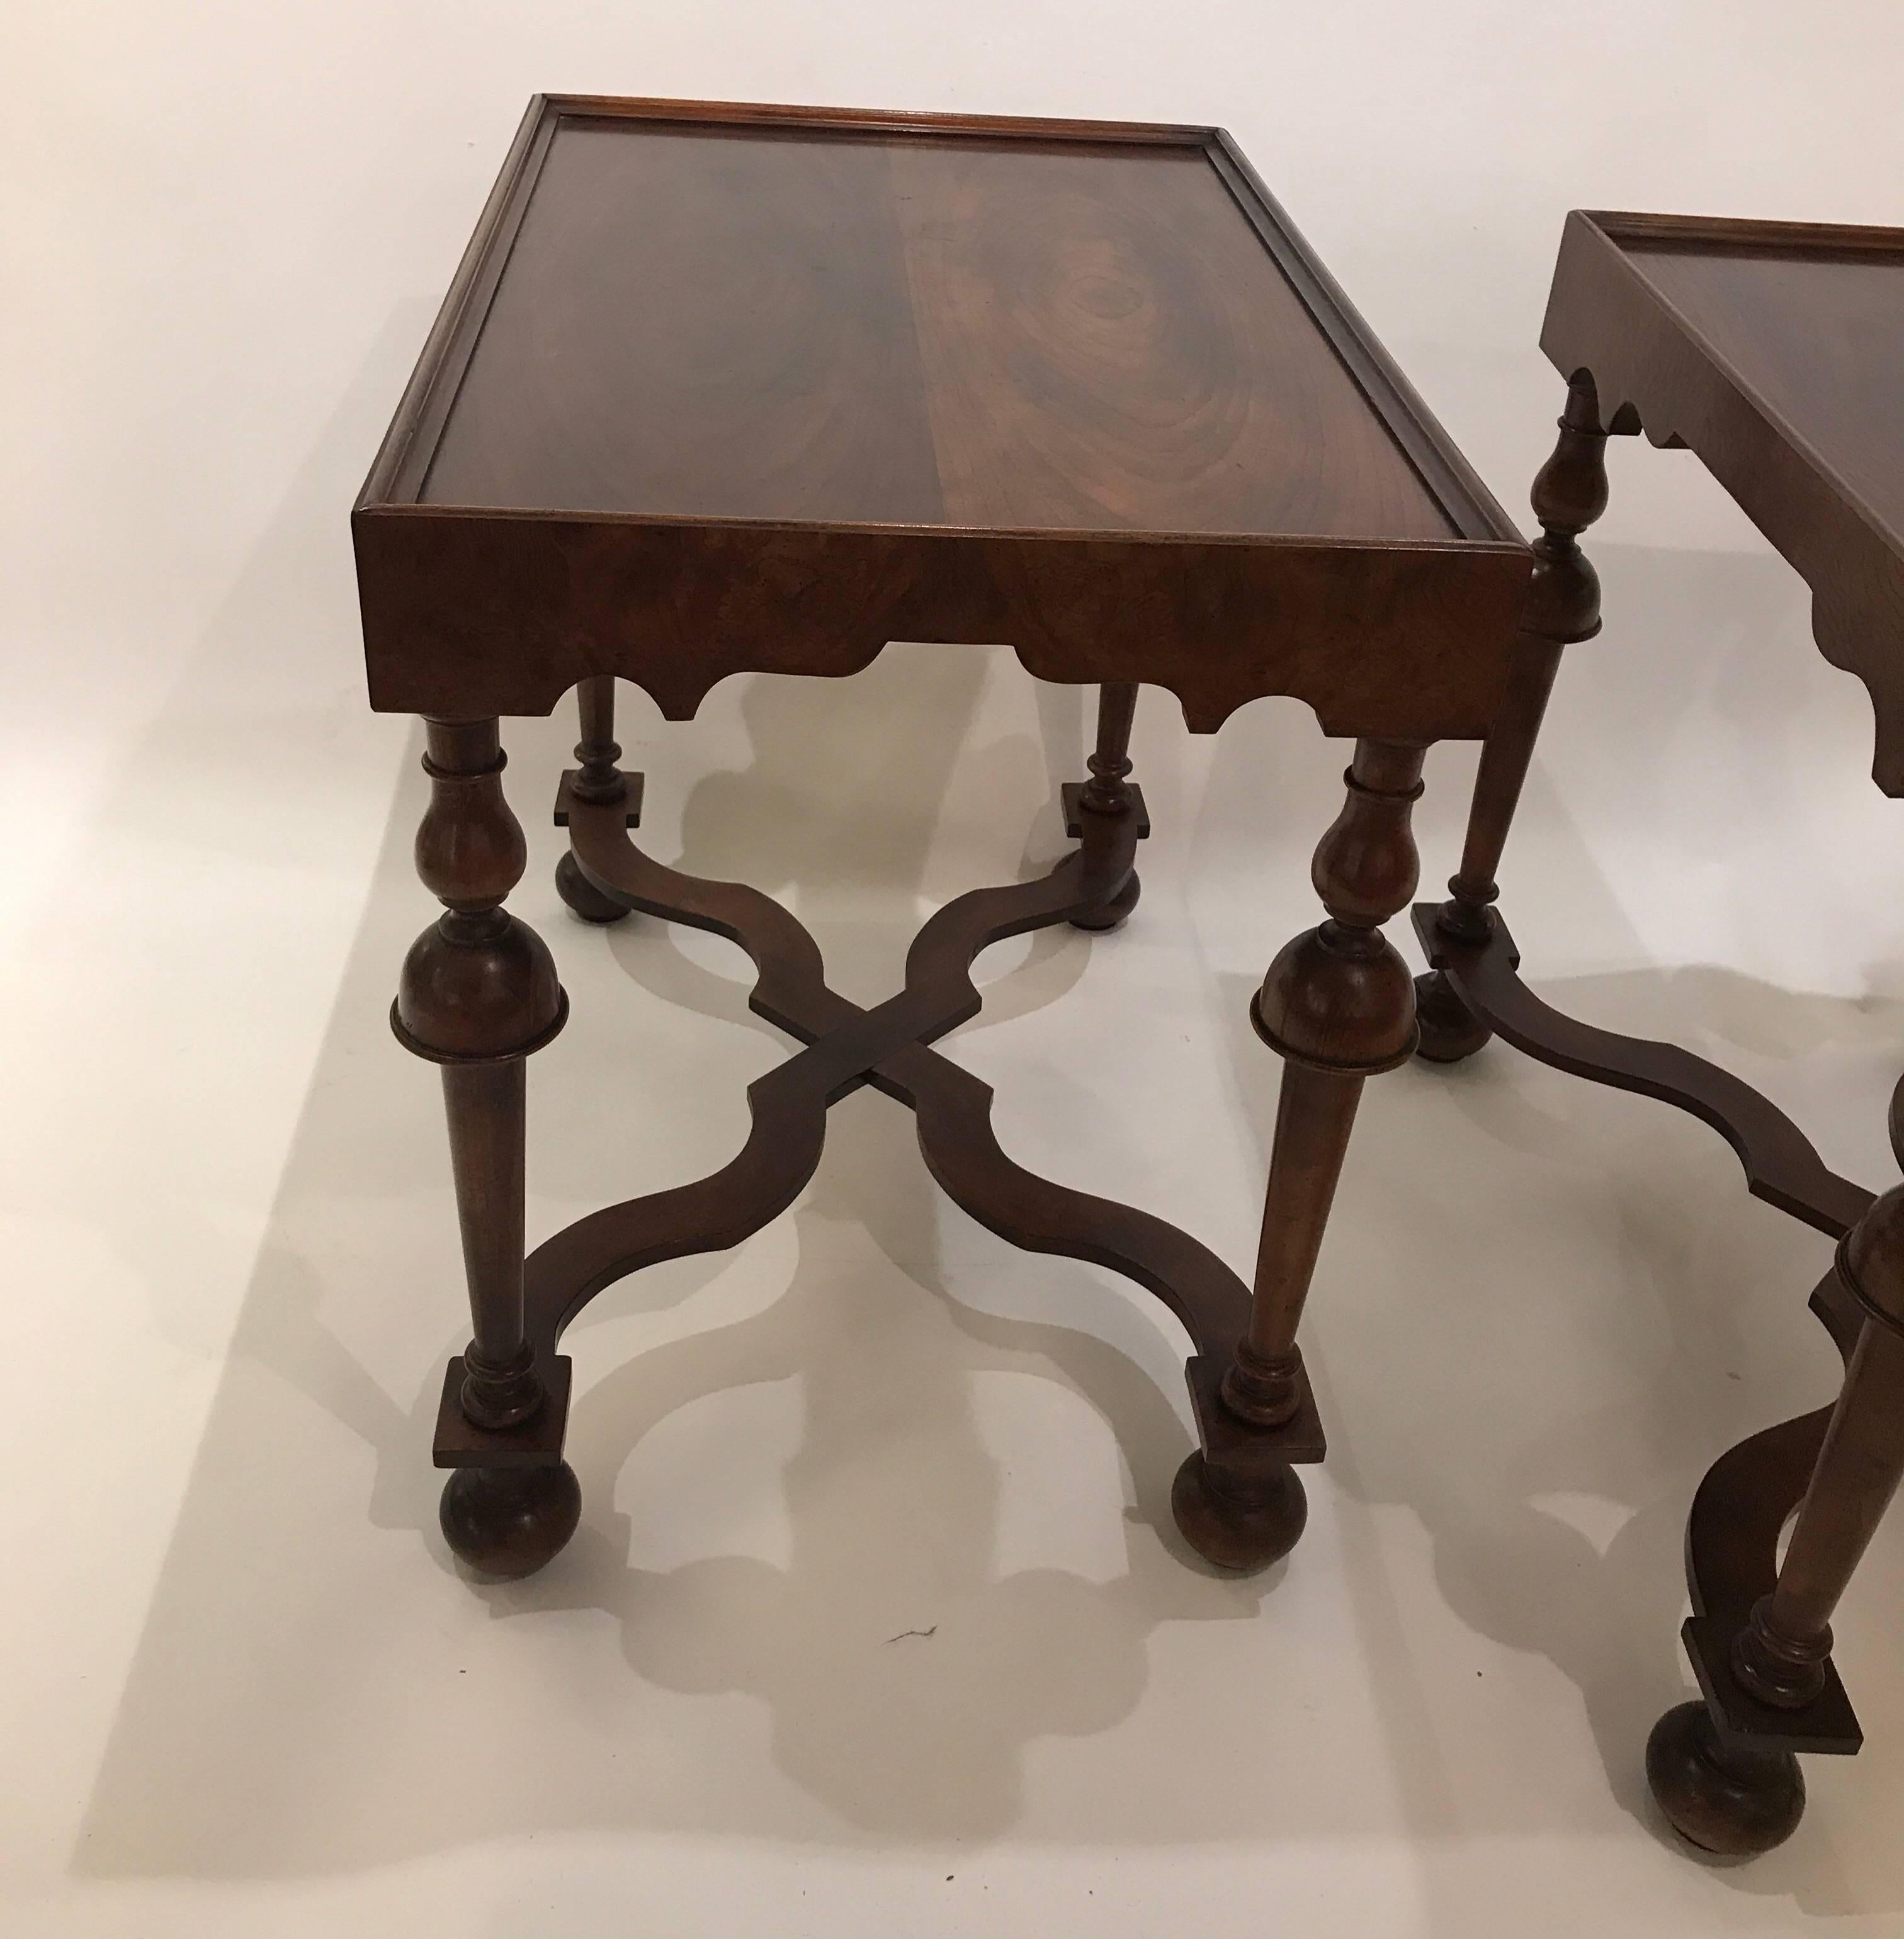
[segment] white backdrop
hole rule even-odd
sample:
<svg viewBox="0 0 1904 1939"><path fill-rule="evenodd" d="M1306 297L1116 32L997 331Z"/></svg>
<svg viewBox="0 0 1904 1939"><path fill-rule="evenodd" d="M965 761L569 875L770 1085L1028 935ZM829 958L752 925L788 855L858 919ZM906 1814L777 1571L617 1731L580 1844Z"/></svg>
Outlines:
<svg viewBox="0 0 1904 1939"><path fill-rule="evenodd" d="M1227 126L1497 494L1518 515L1561 388L1535 347L1565 210L1579 205L1893 223L1904 218L1896 7L1726 5L17 7L2 22L7 1377L0 1411L0 1901L8 1931L1153 1932L1203 1919L1294 1934L1904 1931L1904 1865L1891 1834L1904 1770L1904 1693L1887 1613L1904 1584L1904 1548L1875 1551L1841 1624L1841 1658L1872 1742L1851 1765L1811 1765L1812 1808L1796 1839L1744 1869L1702 1868L1668 1845L1637 1773L1645 1730L1680 1685L1677 1529L1705 1465L1753 1427L1817 1403L1832 1362L1801 1299L1824 1243L1745 1198L1730 1155L1700 1127L1491 1052L1452 1074L1411 1070L1372 1086L1318 1283L1309 1340L1333 1441L1309 1533L1286 1569L1239 1586L1178 1558L1164 1505L1188 1439L1167 1323L1107 1274L1004 1249L935 1200L891 1106L864 1095L838 1112L829 1158L800 1208L733 1256L666 1268L605 1298L575 1335L586 1522L574 1548L538 1582L479 1592L456 1579L434 1530L426 1441L443 1356L458 1342L458 1281L435 1087L382 1022L401 950L431 907L408 873L415 738L364 706L345 515L526 98L537 89L1213 121ZM1590 543L1607 589L1604 638L1564 670L1503 880L1530 970L1564 1006L1706 1049L1772 1091L1826 1155L1875 1186L1896 1172L1881 1136L1904 1043L1904 842L1869 779L1862 691L1812 650L1803 589L1686 455L1616 446L1613 507ZM988 958L993 1007L954 1041L998 1089L1007 1146L1030 1164L1133 1198L1247 1262L1275 1070L1243 1022L1249 988L1281 941L1312 920L1306 858L1335 811L1342 752L1300 708L1260 702L1204 742L1153 692L1135 753L1157 824L1129 931L1095 948L1067 932ZM845 990L883 996L920 911L1047 857L1055 781L1078 769L1080 696L1038 692L1008 656L897 647L848 683L729 683L690 727L623 689L623 741L650 773L650 837L702 873L734 873L796 901ZM532 1228L718 1164L737 1142L742 1085L778 1055L730 951L631 925L611 938L567 922L550 890L544 794L571 734L566 720L512 730L513 796L535 860L517 903L553 939L575 1025L535 1061ZM1471 752L1433 757L1419 826L1430 884L1452 865Z"/></svg>

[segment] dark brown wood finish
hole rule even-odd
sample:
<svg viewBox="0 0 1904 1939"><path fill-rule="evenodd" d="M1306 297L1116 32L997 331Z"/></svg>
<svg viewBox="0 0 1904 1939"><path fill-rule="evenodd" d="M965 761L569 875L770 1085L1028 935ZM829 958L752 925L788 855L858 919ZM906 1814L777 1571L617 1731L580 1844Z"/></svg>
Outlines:
<svg viewBox="0 0 1904 1939"><path fill-rule="evenodd" d="M1839 1403L1832 1414L1775 1584L1753 1604L1747 1625L1733 1637L1732 1667L1737 1679L1754 1697L1781 1709L1803 1712L1824 1695L1832 1639L1829 1620L1904 1473L1904 1186L1879 1198L1848 1234L1841 1248L1837 1276L1868 1317L1850 1356Z"/></svg>
<svg viewBox="0 0 1904 1939"><path fill-rule="evenodd" d="M1406 1063L1417 1044L1412 986L1406 965L1378 926L1406 905L1418 878L1409 814L1421 792L1421 747L1363 741L1345 777L1348 802L1317 850L1311 876L1329 919L1289 943L1273 962L1252 1008L1257 1031L1284 1061L1249 1326L1221 1382L1218 1397L1230 1415L1259 1429L1263 1446L1287 1434L1293 1449L1307 1447L1316 1434L1313 1403L1296 1338L1365 1079ZM1173 1502L1186 1537L1213 1563L1235 1568L1263 1566L1284 1554L1301 1534L1307 1510L1299 1482L1285 1467L1260 1472L1248 1493L1227 1488L1209 1473L1206 1448L1191 1455L1178 1475Z"/></svg>
<svg viewBox="0 0 1904 1939"><path fill-rule="evenodd" d="M639 789L631 799L629 778L617 766L622 750L614 739L614 682L612 675L599 675L582 680L577 687L580 736L574 750L580 765L573 787L577 799L598 805L621 804L626 808L627 826L639 825ZM572 854L565 854L559 863L555 879L558 891L571 911L586 922L605 926L623 921L629 912L626 906L605 896L583 877Z"/></svg>
<svg viewBox="0 0 1904 1939"><path fill-rule="evenodd" d="M1575 212L1565 227L1541 346L1564 376L1591 372L1605 428L1692 449L1811 588L1814 637L1826 659L1859 677L1869 692L1876 722L1873 778L1887 795L1904 795L1904 406L1897 346L1904 333L1904 230Z"/></svg>
<svg viewBox="0 0 1904 1939"><path fill-rule="evenodd" d="M728 1247L779 1213L805 1185L820 1156L827 1109L865 1084L914 1109L928 1165L962 1206L995 1230L1029 1250L1062 1252L1113 1266L1163 1298L1183 1321L1199 1351L1226 1362L1243 1328L1248 1294L1235 1276L1194 1241L1145 1214L1058 1188L1010 1164L990 1138L989 1089L928 1047L980 1008L969 964L990 943L1088 913L1117 894L1147 823L1136 790L1110 844L1071 853L1046 877L1010 887L973 891L943 907L914 941L902 993L869 1011L829 989L812 938L782 906L751 887L695 879L650 860L629 839L622 811L577 801L569 776L557 806L584 878L625 908L711 931L746 948L759 973L749 1006L808 1046L750 1088L753 1131L740 1155L710 1178L591 1213L538 1248L526 1268L527 1331L538 1355L552 1361L559 1335L590 1297L629 1272L681 1253Z"/></svg>
<svg viewBox="0 0 1904 1939"><path fill-rule="evenodd" d="M1598 575L1578 544L1579 536L1605 509L1608 495L1604 461L1605 432L1600 425L1592 379L1583 372L1570 382L1555 451L1535 478L1531 499L1541 531L1534 543L1535 571L1514 644L1513 665L1501 711L1483 747L1461 866L1449 882L1450 897L1438 912L1437 927L1448 937L1471 942L1487 939L1499 890L1495 877L1564 647L1594 638L1601 629ZM1435 1062L1458 1061L1482 1046L1491 1033L1455 992L1445 973L1437 968L1416 981L1422 1055Z"/></svg>
<svg viewBox="0 0 1904 1939"><path fill-rule="evenodd" d="M544 713L581 678L614 673L642 685L670 718L687 717L717 680L742 669L845 674L862 668L891 638L1011 644L1040 678L1170 686L1200 732L1261 694L1295 694L1335 733L1424 739L1482 734L1494 711L1528 562L1517 535L1219 131L560 99L535 102L353 517L373 705L403 712Z"/></svg>
<svg viewBox="0 0 1904 1939"><path fill-rule="evenodd" d="M1123 818L1141 813L1137 793L1127 780L1132 767L1128 750L1138 692L1133 682L1107 685L1101 689L1096 744L1088 762L1091 779L1066 801L1068 833L1092 849L1107 850L1123 845ZM1134 910L1141 891L1139 879L1133 866L1122 887L1100 906L1070 919L1073 927L1103 933L1122 926ZM1147 822L1138 827L1139 836L1149 834Z"/></svg>
<svg viewBox="0 0 1904 1939"><path fill-rule="evenodd" d="M1827 1167L1799 1128L1768 1099L1738 1077L1678 1046L1621 1036L1570 1018L1545 1004L1519 977L1519 952L1514 936L1497 912L1491 912L1490 933L1476 942L1451 934L1440 921L1446 905L1420 904L1413 912L1417 936L1449 982L1452 1001L1485 1019L1484 1030L1567 1073L1676 1105L1717 1130L1738 1155L1750 1194L1834 1238L1842 1237L1872 1204L1872 1193Z"/></svg>
<svg viewBox="0 0 1904 1939"><path fill-rule="evenodd" d="M1888 794L1904 792L1904 231L1576 212L1563 238L1542 344L1570 385L1558 446L1534 488L1543 535L1506 703L1484 753L1464 857L1447 902L1413 912L1432 970L1419 985L1424 1056L1449 1062L1470 1055L1494 1033L1558 1069L1677 1104L1718 1129L1738 1153L1753 1193L1842 1240L1838 1262L1809 1302L1847 1361L1836 1405L1757 1434L1715 1462L1694 1499L1686 1545L1694 1612L1683 1634L1702 1697L1662 1717L1646 1751L1652 1789L1671 1822L1694 1844L1727 1855L1764 1851L1792 1834L1805 1806L1797 1752L1854 1753L1863 1737L1831 1661L1830 1617L1904 1471L1904 1189L1873 1195L1828 1170L1796 1125L1736 1077L1677 1047L1619 1036L1584 1025L1546 1006L1521 982L1515 942L1495 911L1494 876L1562 647L1598 630L1598 586L1577 537L1605 507L1604 437L1636 434L1695 452L1811 586L1814 635L1826 658L1864 681L1876 717L1875 778ZM1782 1563L1778 1541L1793 1510L1799 1514Z"/></svg>
<svg viewBox="0 0 1904 1939"><path fill-rule="evenodd" d="M1295 1338L1363 1079L1406 1058L1414 1038L1410 979L1379 930L1415 884L1409 816L1427 744L1483 730L1504 695L1530 553L1230 143L1218 130L570 99L533 103L353 517L372 703L430 717L433 805L419 865L452 911L412 955L397 1016L404 1042L445 1061L475 1333L446 1377L436 1429L447 1539L475 1567L513 1575L546 1562L575 1526L576 1486L561 1459L571 1370L560 1336L588 1298L648 1263L733 1245L791 1204L818 1161L830 1105L867 1084L912 1108L928 1170L967 1212L1017 1245L1106 1265L1162 1298L1186 1328L1199 1446L1173 1496L1191 1545L1224 1567L1261 1567L1300 1533L1305 1499L1292 1470L1325 1448ZM999 1149L988 1088L931 1046L979 1007L969 966L990 942L1053 924L1114 929L1138 903L1135 849L1150 828L1129 753L1140 683L1171 687L1199 730L1263 695L1296 695L1356 745L1345 810L1318 848L1313 877L1328 918L1278 957L1256 1006L1258 1027L1287 1062L1255 1286L1159 1218L1037 1177ZM667 869L635 846L642 781L619 769L614 680L630 679L678 718L731 671L853 672L891 639L1010 644L1034 674L1099 688L1090 778L1062 790L1074 851L1043 878L958 898L920 931L898 994L867 1009L832 991L810 935L767 896ZM571 840L556 884L570 909L593 924L639 912L732 938L757 966L752 1005L805 1046L750 1088L751 1134L712 1176L593 1212L522 1254L523 1059L561 1022L561 994L542 946L500 908L523 866L521 835L501 801L496 716L544 711L576 687L580 738L558 806Z"/></svg>
<svg viewBox="0 0 1904 1939"><path fill-rule="evenodd" d="M504 797L500 779L505 762L493 720L461 724L431 720L425 764L433 796L416 840L417 872L447 911L414 945L405 961L391 1021L405 1047L441 1066L473 1326L471 1344L449 1369L445 1399L471 1427L491 1435L516 1434L548 1411L550 1396L525 1329L522 1282L526 1058L562 1028L568 1007L551 958L541 939L501 906L526 866L526 838ZM574 1475L559 1462L504 1472L459 1467L443 1496L442 1526L452 1548L484 1573L514 1576L540 1566L567 1541L579 1517L580 1493Z"/></svg>

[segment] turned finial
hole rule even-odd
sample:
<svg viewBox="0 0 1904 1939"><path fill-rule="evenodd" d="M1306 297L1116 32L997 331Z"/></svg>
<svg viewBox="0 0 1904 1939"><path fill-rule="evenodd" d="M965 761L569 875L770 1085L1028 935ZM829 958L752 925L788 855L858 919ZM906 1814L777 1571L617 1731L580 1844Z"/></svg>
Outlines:
<svg viewBox="0 0 1904 1939"><path fill-rule="evenodd" d="M1597 572L1578 546L1578 535L1604 513L1610 495L1604 456L1607 434L1599 425L1595 390L1592 376L1583 373L1570 382L1566 405L1558 422L1559 434L1554 451L1535 477L1531 495L1532 507L1543 530L1531 547L1536 562L1522 623L1524 629L1560 644L1573 644L1592 637L1600 631L1600 589Z"/></svg>
<svg viewBox="0 0 1904 1939"><path fill-rule="evenodd" d="M1311 880L1330 919L1287 945L1272 963L1256 1001L1255 1015L1260 1032L1284 1056L1333 1070L1369 1075L1393 1067L1412 1054L1415 1038L1412 981L1406 964L1378 927L1406 904L1418 878L1418 858L1409 822L1413 805L1420 795L1423 747L1363 740L1345 778L1348 799L1315 853Z"/></svg>
<svg viewBox="0 0 1904 1939"><path fill-rule="evenodd" d="M419 875L446 907L446 913L413 945L404 966L392 1021L407 1047L437 1061L477 1060L521 1055L556 1033L565 1014L565 1002L552 958L540 938L500 907L526 866L526 837L502 793L501 777L505 762L494 720L472 723L427 722L425 766L433 794L417 833L415 857Z"/></svg>
<svg viewBox="0 0 1904 1939"><path fill-rule="evenodd" d="M1482 942L1491 934L1491 909L1500 893L1493 877L1561 648L1595 636L1601 628L1600 588L1596 571L1577 544L1579 534L1603 514L1609 499L1604 455L1607 434L1600 424L1594 379L1582 371L1570 381L1555 449L1534 479L1531 502L1542 530L1531 546L1535 562L1519 625L1521 666L1485 750L1461 867L1448 883L1451 898L1437 910L1437 927L1452 936ZM1434 1039L1430 1055L1449 1061L1471 1053L1488 1035L1437 977L1427 979Z"/></svg>

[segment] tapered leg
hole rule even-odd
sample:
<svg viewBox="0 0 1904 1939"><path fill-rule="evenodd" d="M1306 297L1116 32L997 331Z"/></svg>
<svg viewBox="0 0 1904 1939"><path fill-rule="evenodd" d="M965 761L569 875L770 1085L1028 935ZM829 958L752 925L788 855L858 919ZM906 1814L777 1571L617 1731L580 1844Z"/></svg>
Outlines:
<svg viewBox="0 0 1904 1939"><path fill-rule="evenodd" d="M1839 1274L1867 1313L1772 1590L1757 1603L1732 1643L1730 1672L1750 1697L1798 1720L1824 1695L1832 1639L1830 1620L1904 1475L1904 1186L1878 1198L1847 1238L1839 1255ZM1805 1791L1794 1754L1775 1745L1744 1752L1723 1742L1704 1702L1680 1706L1662 1718L1648 1746L1648 1773L1667 1816L1691 1841L1719 1852L1744 1853L1766 1850L1790 1834L1802 1811Z"/></svg>
<svg viewBox="0 0 1904 1939"><path fill-rule="evenodd" d="M1563 647L1594 636L1600 629L1598 582L1593 568L1578 547L1577 536L1604 512L1608 496L1604 457L1607 434L1599 424L1594 385L1583 375L1570 384L1555 449L1535 479L1531 501L1543 531L1534 546L1536 567L1513 656L1504 705L1484 745L1460 869L1450 881L1451 899L1439 911L1438 925L1452 937L1483 942L1491 931L1491 906L1499 896L1495 874L1527 774ZM1488 1041L1491 1030L1467 1007L1442 973L1434 970L1416 982L1421 1055L1432 1061L1452 1063L1470 1055Z"/></svg>
<svg viewBox="0 0 1904 1939"><path fill-rule="evenodd" d="M1221 1405L1239 1421L1272 1431L1295 1420L1306 1389L1296 1334L1365 1079L1406 1061L1416 1045L1413 988L1404 961L1379 927L1409 901L1418 870L1409 822L1425 751L1418 746L1363 740L1346 775L1348 801L1316 852L1312 875L1329 919L1286 946L1273 963L1254 1006L1257 1030L1284 1059L1249 1327L1219 1390ZM1200 1450L1184 1464L1172 1499L1180 1527L1193 1546L1219 1566L1262 1567L1288 1551L1301 1533L1307 1510L1300 1483L1287 1464L1259 1467L1246 1488L1214 1472Z"/></svg>
<svg viewBox="0 0 1904 1939"><path fill-rule="evenodd" d="M1107 683L1100 689L1096 744L1088 763L1091 777L1078 796L1081 836L1087 856L1110 844L1112 821L1137 811L1128 779L1132 766L1128 751L1138 693L1136 683ZM1132 869L1096 909L1070 918L1074 927L1100 933L1120 927L1135 908L1141 892L1138 877Z"/></svg>
<svg viewBox="0 0 1904 1939"><path fill-rule="evenodd" d="M432 781L432 801L417 834L418 874L447 910L413 947L404 964L392 1022L405 1046L441 1066L472 1324L472 1341L462 1359L458 1405L471 1424L497 1435L532 1423L547 1399L523 1329L525 1058L560 1030L567 1008L550 956L539 937L501 907L526 866L526 843L501 790L504 757L492 720L467 723L428 721L425 768ZM524 1575L552 1557L574 1530L580 1496L567 1466L554 1460L516 1465L458 1466L443 1491L442 1526L453 1551L476 1569L498 1575Z"/></svg>
<svg viewBox="0 0 1904 1939"><path fill-rule="evenodd" d="M617 766L622 750L614 738L614 683L612 675L583 678L577 686L580 736L574 750L580 767L570 788L575 798L593 804L623 800L627 793L626 778ZM603 895L582 873L571 852L564 854L556 867L556 886L564 903L580 919L599 926L617 923L632 912L626 906Z"/></svg>
<svg viewBox="0 0 1904 1939"><path fill-rule="evenodd" d="M479 1426L498 1430L517 1425L535 1414L542 1399L523 1337L522 1288L526 1065L520 1058L497 1063L444 1065L441 1071L463 1250L472 1311L473 1337L465 1359L464 1413Z"/></svg>

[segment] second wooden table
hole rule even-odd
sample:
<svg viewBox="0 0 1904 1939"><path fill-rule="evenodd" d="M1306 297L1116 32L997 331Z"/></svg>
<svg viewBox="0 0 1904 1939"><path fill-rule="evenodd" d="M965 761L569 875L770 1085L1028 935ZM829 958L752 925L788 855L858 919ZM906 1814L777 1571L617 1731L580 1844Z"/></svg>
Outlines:
<svg viewBox="0 0 1904 1939"><path fill-rule="evenodd" d="M1904 1472L1904 1186L1875 1195L1829 1170L1796 1123L1736 1076L1678 1046L1623 1037L1554 1011L1520 981L1516 942L1496 912L1496 872L1562 652L1600 631L1599 581L1578 541L1607 507L1608 436L1637 436L1694 452L1810 585L1817 645L1868 688L1876 729L1874 778L1887 795L1904 794L1904 230L1576 211L1564 232L1541 342L1568 385L1555 449L1534 483L1539 568L1518 647L1510 698L1483 755L1461 863L1444 903L1418 906L1415 925L1433 966L1421 985L1421 1054L1444 1063L1470 1056L1495 1033L1562 1070L1681 1106L1720 1131L1740 1156L1753 1194L1839 1241L1837 1257L1809 1300L1847 1361L1836 1405L1759 1432L1716 1460L1693 1498L1685 1551L1694 1612L1682 1633L1702 1695L1662 1717L1647 1746L1649 1779L1667 1816L1690 1841L1728 1855L1768 1850L1796 1828L1805 1801L1798 1753L1855 1753L1863 1737L1832 1661L1832 1616ZM1904 1082L1892 1103L1892 1144L1904 1161Z"/></svg>

